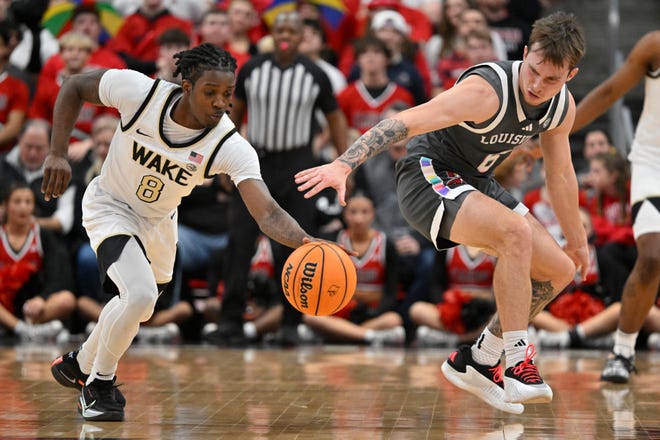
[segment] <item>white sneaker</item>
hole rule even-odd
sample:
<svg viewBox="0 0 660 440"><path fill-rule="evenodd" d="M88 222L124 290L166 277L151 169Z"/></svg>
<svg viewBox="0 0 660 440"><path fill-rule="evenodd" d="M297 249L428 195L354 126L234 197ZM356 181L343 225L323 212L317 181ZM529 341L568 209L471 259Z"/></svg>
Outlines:
<svg viewBox="0 0 660 440"><path fill-rule="evenodd" d="M536 353L534 345L530 343L526 350L525 359L514 366L509 367L505 370L504 377L504 381L505 401L515 403L546 403L551 401L553 397L552 389L543 381L533 360Z"/></svg>
<svg viewBox="0 0 660 440"><path fill-rule="evenodd" d="M63 330L64 327L61 321L57 320L53 320L40 324L27 324L25 331L18 334L22 342L45 342L52 341L54 342L59 333Z"/></svg>
<svg viewBox="0 0 660 440"><path fill-rule="evenodd" d="M632 373L637 371L634 365L634 356L628 357L618 354L611 353L606 362L601 374L601 380L604 381L616 383L627 383L629 380Z"/></svg>
<svg viewBox="0 0 660 440"><path fill-rule="evenodd" d="M548 331L541 329L536 333L536 338L540 346L544 348L554 348L559 349L568 348L570 345L570 336L567 331L559 332L554 332Z"/></svg>
<svg viewBox="0 0 660 440"><path fill-rule="evenodd" d="M647 343L647 347L652 350L660 350L660 333L652 333L648 336Z"/></svg>
<svg viewBox="0 0 660 440"><path fill-rule="evenodd" d="M55 343L59 345L66 344L71 340L71 336L70 332L66 329L64 329L59 332L55 338Z"/></svg>
<svg viewBox="0 0 660 440"><path fill-rule="evenodd" d="M310 343L317 342L318 338L314 330L305 324L302 323L297 326L297 331L298 337L301 343Z"/></svg>
<svg viewBox="0 0 660 440"><path fill-rule="evenodd" d="M454 385L472 394L498 410L514 414L521 414L524 410L524 405L517 403L510 403L506 402L503 382L501 365L490 366L479 364L472 358L470 345L463 345L449 355L447 360L442 363L441 370L446 379Z"/></svg>
<svg viewBox="0 0 660 440"><path fill-rule="evenodd" d="M97 324L97 322L93 321L89 321L85 328L85 333L88 337L90 335L96 326Z"/></svg>
<svg viewBox="0 0 660 440"><path fill-rule="evenodd" d="M388 329L378 330L374 330L374 334L373 339L369 342L374 346L391 345L395 345L402 344L405 340L405 330L402 326L398 326Z"/></svg>
<svg viewBox="0 0 660 440"><path fill-rule="evenodd" d="M203 327L201 333L204 338L218 329L218 324L214 322L207 322Z"/></svg>
<svg viewBox="0 0 660 440"><path fill-rule="evenodd" d="M418 346L427 347L455 347L458 343L458 335L448 332L439 330L426 326L418 326L416 333L416 339Z"/></svg>
<svg viewBox="0 0 660 440"><path fill-rule="evenodd" d="M149 343L161 344L174 343L178 337L180 333L178 325L174 323L168 323L162 326L148 326L140 327L138 334L138 338L140 342Z"/></svg>

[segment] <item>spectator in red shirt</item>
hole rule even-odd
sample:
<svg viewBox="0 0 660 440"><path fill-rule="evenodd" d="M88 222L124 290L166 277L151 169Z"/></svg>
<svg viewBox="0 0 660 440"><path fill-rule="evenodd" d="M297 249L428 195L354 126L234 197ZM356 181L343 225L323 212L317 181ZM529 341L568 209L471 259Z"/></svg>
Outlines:
<svg viewBox="0 0 660 440"><path fill-rule="evenodd" d="M338 102L346 117L349 127L357 130L362 134L381 120L383 112L395 102L401 102L410 106L414 106L414 98L408 90L388 78L387 67L390 54L389 50L383 41L373 37L366 37L357 41L355 45L355 51L360 72L360 78L349 84L338 96Z"/></svg>
<svg viewBox="0 0 660 440"><path fill-rule="evenodd" d="M266 34L263 32L257 31L259 22L259 18L252 3L248 0L230 0L227 10L231 29L231 33L228 50L234 56L240 54L249 56L257 53L257 49L256 42Z"/></svg>
<svg viewBox="0 0 660 440"><path fill-rule="evenodd" d="M59 90L64 80L73 75L90 69L89 62L94 46L94 41L84 33L70 31L59 38L60 50L60 57L64 63L63 67L58 73L55 80L44 74L39 75L36 92L28 112L29 119L44 119L51 123L53 119L53 111ZM93 120L99 115L105 113L113 113L110 109L85 103L76 122L70 142L84 141L90 137ZM91 144L84 149L83 156L89 148Z"/></svg>
<svg viewBox="0 0 660 440"><path fill-rule="evenodd" d="M9 25L5 25L5 21L0 22L0 151L8 151L15 143L24 121L28 109L29 97L29 91L27 85L19 79L11 75L7 72L8 60L12 50L9 42L12 37Z"/></svg>
<svg viewBox="0 0 660 440"><path fill-rule="evenodd" d="M617 153L606 152L597 154L590 161L590 181L595 194L590 201L590 209L596 239L595 243L597 251L598 261L603 278L603 284L606 290L615 294L614 301L619 300L627 277L635 262L637 255L633 234L630 199L630 174L629 165L626 159Z"/></svg>
<svg viewBox="0 0 660 440"><path fill-rule="evenodd" d="M143 73L147 75L154 75L157 70L156 63L159 47L158 38L166 29L175 28L183 30L188 36L192 36L192 22L175 16L164 6L163 0L143 0L141 6L137 11L126 18L115 36L108 44L109 48L115 51L126 63L129 68Z"/></svg>

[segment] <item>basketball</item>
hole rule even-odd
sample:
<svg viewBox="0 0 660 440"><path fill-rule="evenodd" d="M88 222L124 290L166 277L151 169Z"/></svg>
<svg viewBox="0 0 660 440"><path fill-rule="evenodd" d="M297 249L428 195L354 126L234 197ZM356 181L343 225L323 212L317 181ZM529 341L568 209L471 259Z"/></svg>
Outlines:
<svg viewBox="0 0 660 440"><path fill-rule="evenodd" d="M294 308L305 314L321 316L334 314L340 310L349 303L355 291L357 279L356 270L350 256L337 245L326 242L310 242L299 247L292 252L286 261L282 271L281 283L286 298Z"/></svg>

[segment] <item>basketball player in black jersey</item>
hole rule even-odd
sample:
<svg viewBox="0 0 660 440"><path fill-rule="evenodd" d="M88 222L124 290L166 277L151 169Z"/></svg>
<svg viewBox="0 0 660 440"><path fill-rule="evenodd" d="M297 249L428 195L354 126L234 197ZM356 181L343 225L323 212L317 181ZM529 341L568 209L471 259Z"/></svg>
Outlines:
<svg viewBox="0 0 660 440"><path fill-rule="evenodd" d="M363 162L388 148L393 143L409 137L409 155L397 163L397 190L400 207L408 222L440 249L462 244L481 248L498 257L493 287L499 311L472 347L463 347L451 354L441 367L450 383L474 394L497 409L513 413L523 413L525 403L550 402L553 392L542 379L533 360L534 346L528 343L528 322L571 281L578 269L583 276L589 265L587 239L578 214L578 186L572 162L568 137L575 115L575 102L565 86L578 72L577 65L585 50L584 36L573 15L558 12L536 21L522 60L481 64L468 69L453 87L429 101L384 120L365 133L343 154L330 164L301 171L295 177L300 191L310 198L326 187L335 187L343 204L347 175ZM493 179L491 172L516 147L539 133L551 200L567 243L562 250L523 204L516 200ZM506 369L501 369L500 358L504 350Z"/></svg>

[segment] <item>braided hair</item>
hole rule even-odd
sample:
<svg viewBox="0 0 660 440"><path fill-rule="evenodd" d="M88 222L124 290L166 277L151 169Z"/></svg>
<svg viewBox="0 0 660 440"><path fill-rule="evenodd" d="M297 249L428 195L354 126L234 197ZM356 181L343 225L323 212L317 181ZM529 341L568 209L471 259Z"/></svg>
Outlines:
<svg viewBox="0 0 660 440"><path fill-rule="evenodd" d="M172 56L177 60L175 64L176 68L173 74L175 78L180 74L182 79L191 81L193 83L200 77L203 72L211 70L234 73L237 67L236 61L227 51L209 43L204 43L191 49L176 53Z"/></svg>

